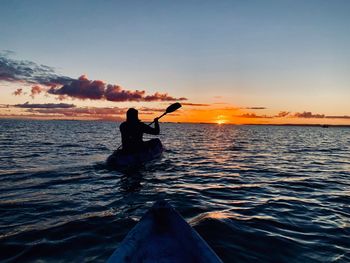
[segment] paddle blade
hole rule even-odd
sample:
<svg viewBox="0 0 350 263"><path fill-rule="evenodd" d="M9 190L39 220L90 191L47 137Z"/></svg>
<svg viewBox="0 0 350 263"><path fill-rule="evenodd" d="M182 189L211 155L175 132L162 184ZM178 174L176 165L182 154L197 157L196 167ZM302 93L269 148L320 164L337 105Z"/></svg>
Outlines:
<svg viewBox="0 0 350 263"><path fill-rule="evenodd" d="M166 113L170 113L173 112L182 107L182 105L180 103L176 102L177 103L172 104L166 109Z"/></svg>

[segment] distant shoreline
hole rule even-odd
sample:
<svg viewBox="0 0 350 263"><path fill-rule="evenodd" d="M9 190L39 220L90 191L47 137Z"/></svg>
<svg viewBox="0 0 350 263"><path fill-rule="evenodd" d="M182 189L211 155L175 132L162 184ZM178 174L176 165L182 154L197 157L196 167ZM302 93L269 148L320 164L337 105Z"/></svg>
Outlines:
<svg viewBox="0 0 350 263"><path fill-rule="evenodd" d="M225 123L221 124L206 122L197 122L199 123L193 122L161 122L163 123L182 124L186 124L215 125L226 126L230 125L235 126L280 126L284 127L288 126L293 127L311 127L330 128L335 127L350 128L350 125L346 125L326 124L252 124L239 124L229 123L225 124ZM34 120L39 121L85 121L110 122L121 123L121 121L112 120L106 119L89 119L85 120L79 119L56 119L24 118L15 118L11 117L13 118L0 118L0 122L2 120L17 120L30 121ZM144 121L147 122L149 121Z"/></svg>

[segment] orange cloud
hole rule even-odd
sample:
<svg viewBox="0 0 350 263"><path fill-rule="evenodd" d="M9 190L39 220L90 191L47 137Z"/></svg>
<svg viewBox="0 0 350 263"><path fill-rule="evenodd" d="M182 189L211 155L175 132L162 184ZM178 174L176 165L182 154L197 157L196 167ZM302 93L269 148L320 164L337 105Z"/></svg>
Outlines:
<svg viewBox="0 0 350 263"><path fill-rule="evenodd" d="M36 85L32 87L31 90L31 95L30 95L34 100L35 95L36 95L40 94L43 90L40 86Z"/></svg>

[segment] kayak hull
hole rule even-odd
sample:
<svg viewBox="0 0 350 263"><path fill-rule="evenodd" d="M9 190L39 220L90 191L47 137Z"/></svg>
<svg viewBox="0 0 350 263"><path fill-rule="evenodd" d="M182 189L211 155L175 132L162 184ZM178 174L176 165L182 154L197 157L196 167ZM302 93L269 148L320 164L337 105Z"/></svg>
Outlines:
<svg viewBox="0 0 350 263"><path fill-rule="evenodd" d="M146 263L154 262L163 263L182 263L187 262L210 263L223 263L220 259L204 240L200 236L177 212L170 204L165 201L157 201L154 205L142 218L138 223L128 234L109 259L107 263L137 263L141 262Z"/></svg>
<svg viewBox="0 0 350 263"><path fill-rule="evenodd" d="M153 139L147 142L147 146L142 151L135 153L126 153L121 150L117 150L113 152L113 154L108 157L107 161L107 165L114 167L127 167L138 166L158 158L162 155L164 149L160 140L158 139Z"/></svg>

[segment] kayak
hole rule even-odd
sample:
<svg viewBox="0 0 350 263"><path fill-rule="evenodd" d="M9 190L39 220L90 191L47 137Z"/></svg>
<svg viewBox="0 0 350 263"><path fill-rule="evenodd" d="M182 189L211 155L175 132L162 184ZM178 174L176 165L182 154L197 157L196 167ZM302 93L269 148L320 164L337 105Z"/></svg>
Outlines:
<svg viewBox="0 0 350 263"><path fill-rule="evenodd" d="M113 152L114 153L107 158L107 165L114 167L123 167L138 166L155 159L159 158L162 154L164 150L161 141L158 139L152 139L152 140L145 142L145 147L141 151L134 153L128 153L122 150L124 149L119 149Z"/></svg>
<svg viewBox="0 0 350 263"><path fill-rule="evenodd" d="M127 235L122 242L108 260L107 263L137 263L141 262L146 263L156 262L161 263L185 263L189 262L204 263L223 263L220 259L204 240L200 236L181 216L170 204L163 200L155 203L136 225Z"/></svg>

